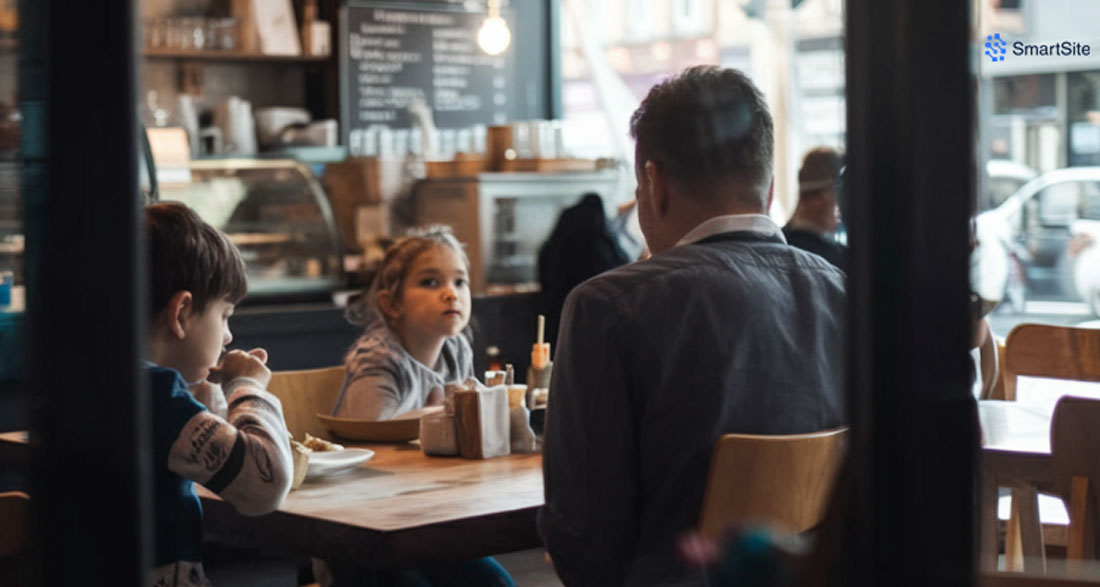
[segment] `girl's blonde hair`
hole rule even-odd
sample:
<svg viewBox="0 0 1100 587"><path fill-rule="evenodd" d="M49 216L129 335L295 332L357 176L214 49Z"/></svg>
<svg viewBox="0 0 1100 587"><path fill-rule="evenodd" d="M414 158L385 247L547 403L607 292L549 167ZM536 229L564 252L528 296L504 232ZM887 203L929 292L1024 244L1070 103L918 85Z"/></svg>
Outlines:
<svg viewBox="0 0 1100 587"><path fill-rule="evenodd" d="M346 311L345 315L349 322L365 328L380 319L386 320L386 316L377 303L381 291L388 291L392 300L401 299L405 280L415 260L424 252L433 247L442 246L448 247L459 254L468 271L469 261L462 244L454 236L449 225L429 225L423 227L411 229L406 236L398 240L388 248L378 267L369 287Z"/></svg>

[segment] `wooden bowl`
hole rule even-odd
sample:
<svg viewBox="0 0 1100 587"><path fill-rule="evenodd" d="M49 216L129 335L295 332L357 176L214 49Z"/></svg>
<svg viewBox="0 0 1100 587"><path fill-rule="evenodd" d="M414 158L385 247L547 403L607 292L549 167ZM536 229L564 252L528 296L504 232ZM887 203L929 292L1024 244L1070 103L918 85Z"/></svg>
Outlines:
<svg viewBox="0 0 1100 587"><path fill-rule="evenodd" d="M407 413L390 420L373 421L358 419L335 417L318 412L317 417L326 428L334 435L343 439L368 442L407 442L419 438L419 426L420 418L425 414L443 410L442 406L436 406Z"/></svg>

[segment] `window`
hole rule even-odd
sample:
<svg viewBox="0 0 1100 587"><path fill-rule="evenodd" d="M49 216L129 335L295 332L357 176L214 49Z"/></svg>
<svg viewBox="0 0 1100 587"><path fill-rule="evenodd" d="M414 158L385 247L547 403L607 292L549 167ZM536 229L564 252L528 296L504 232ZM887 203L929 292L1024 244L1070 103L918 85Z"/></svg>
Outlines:
<svg viewBox="0 0 1100 587"><path fill-rule="evenodd" d="M993 0L979 3L975 41L980 86L979 143L986 173L981 182L984 192L978 202L977 225L982 232L998 222L1011 238L1001 242L989 233L979 239L979 246L1003 249L997 256L983 250L976 255L1009 270L1004 286L991 289L1017 293L1012 301L1001 298L989 321L995 334L1002 337L1021 322L1041 322L1068 325L1086 324L1100 317L1100 304L1093 304L1089 275L1100 272L1100 233L1095 216L1100 215L1099 176L1092 178L1090 169L1100 164L1100 65L1088 59L1052 58L1018 58L995 63L982 55L981 44L989 33L1000 32L1009 43L1045 44L1082 38L1080 20L1097 14L1098 7L1084 0L1054 0L1025 6L1022 0ZM1005 21L1019 19L1018 29L1005 28ZM991 272L1003 278L1005 271Z"/></svg>
<svg viewBox="0 0 1100 587"><path fill-rule="evenodd" d="M675 32L684 36L691 36L704 33L705 24L703 0L673 0L672 5L673 10L672 19Z"/></svg>
<svg viewBox="0 0 1100 587"><path fill-rule="evenodd" d="M566 145L576 155L609 157L632 163L633 151L626 125L630 114L653 85L691 65L719 64L740 69L750 76L777 112L780 105L793 116L776 118L776 181L773 214L782 225L793 211L797 196L797 170L804 153L815 146L843 146L845 135L843 4L837 0L809 0L785 6L756 1L720 2L713 0L622 0L621 19L627 20L626 39L616 38L614 18L595 27L585 15L593 10L589 1L563 0L566 16L562 25L563 65L563 104ZM632 185L623 190L627 201L634 189ZM777 22L786 22L791 25L769 30ZM627 174L626 183L633 183L632 174ZM609 1L603 10L612 10Z"/></svg>

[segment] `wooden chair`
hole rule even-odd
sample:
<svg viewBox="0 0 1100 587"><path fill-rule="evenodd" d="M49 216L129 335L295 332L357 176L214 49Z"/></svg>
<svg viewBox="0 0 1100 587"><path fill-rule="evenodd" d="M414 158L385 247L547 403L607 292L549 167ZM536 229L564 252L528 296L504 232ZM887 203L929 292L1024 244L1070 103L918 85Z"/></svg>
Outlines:
<svg viewBox="0 0 1100 587"><path fill-rule="evenodd" d="M1017 377L1025 376L1100 382L1100 329L1093 329L1025 323L1015 326L1006 338L1003 366L1004 378L1004 400L1016 401Z"/></svg>
<svg viewBox="0 0 1100 587"><path fill-rule="evenodd" d="M331 439L331 435L328 430L316 417L317 413L327 414L331 413L343 384L345 375L345 367L342 365L317 369L273 372L268 390L280 399L288 429L296 440L303 441L306 433L320 438Z"/></svg>
<svg viewBox="0 0 1100 587"><path fill-rule="evenodd" d="M988 399L1005 400L1005 386L1004 384L1005 376L1003 367L1005 358L1005 339L991 334L991 338L993 342L995 350L994 356L995 360L994 376L991 384L984 382L982 395L980 399L984 400ZM985 359L985 350L983 347L983 363Z"/></svg>
<svg viewBox="0 0 1100 587"><path fill-rule="evenodd" d="M1067 560L1093 560L1098 558L1097 542L1095 538L1099 508L1097 484L1100 480L1100 400L1066 396L1060 399L1056 405L1051 424L1051 451L1056 489L1068 505L1070 517L1067 548Z"/></svg>
<svg viewBox="0 0 1100 587"><path fill-rule="evenodd" d="M1015 326L1006 339L1002 365L1003 379L1003 394L995 399L1017 401L1017 377L1027 376L1069 380L1100 381L1100 330L1040 324L1026 323ZM1040 500L1049 499L1038 491L1053 491L1051 487L1013 486L1011 515L1006 525L1006 568L1018 570L1022 568L1022 557L1044 560L1046 544L1066 544L1066 531L1063 525L1047 523L1051 516L1041 516L1039 512L1052 509L1049 504L1042 504Z"/></svg>
<svg viewBox="0 0 1100 587"><path fill-rule="evenodd" d="M711 462L699 525L700 535L716 541L731 521L766 524L777 530L798 533L808 530L820 522L837 472L844 454L848 428L839 428L815 433L791 435L760 435L726 434L717 441Z"/></svg>
<svg viewBox="0 0 1100 587"><path fill-rule="evenodd" d="M995 389L1000 378L998 346L999 340L993 332L988 320L984 317L975 323L971 344L972 351L976 348L979 354L979 360L977 366L977 376L981 383L979 399L992 399Z"/></svg>

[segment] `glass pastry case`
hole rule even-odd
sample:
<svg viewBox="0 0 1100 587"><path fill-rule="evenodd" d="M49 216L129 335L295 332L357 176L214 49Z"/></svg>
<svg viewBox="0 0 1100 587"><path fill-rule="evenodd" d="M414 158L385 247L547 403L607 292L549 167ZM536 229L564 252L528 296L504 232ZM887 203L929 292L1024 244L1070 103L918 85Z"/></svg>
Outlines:
<svg viewBox="0 0 1100 587"><path fill-rule="evenodd" d="M470 264L470 283L474 295L529 290L537 285L537 260L539 249L552 231L562 210L577 203L588 192L601 196L607 217L615 217L621 176L613 169L588 172L537 173L529 172L482 173L475 176L420 180L414 190L416 223L421 225L437 223L451 226L457 238L468 247Z"/></svg>
<svg viewBox="0 0 1100 587"><path fill-rule="evenodd" d="M158 199L184 202L211 225L227 234L241 252L246 264L250 289L244 303L274 303L331 300L331 293L343 284L342 243L327 197L309 168L295 159L218 159L193 161L188 164L188 173L176 174L172 181L161 180Z"/></svg>

